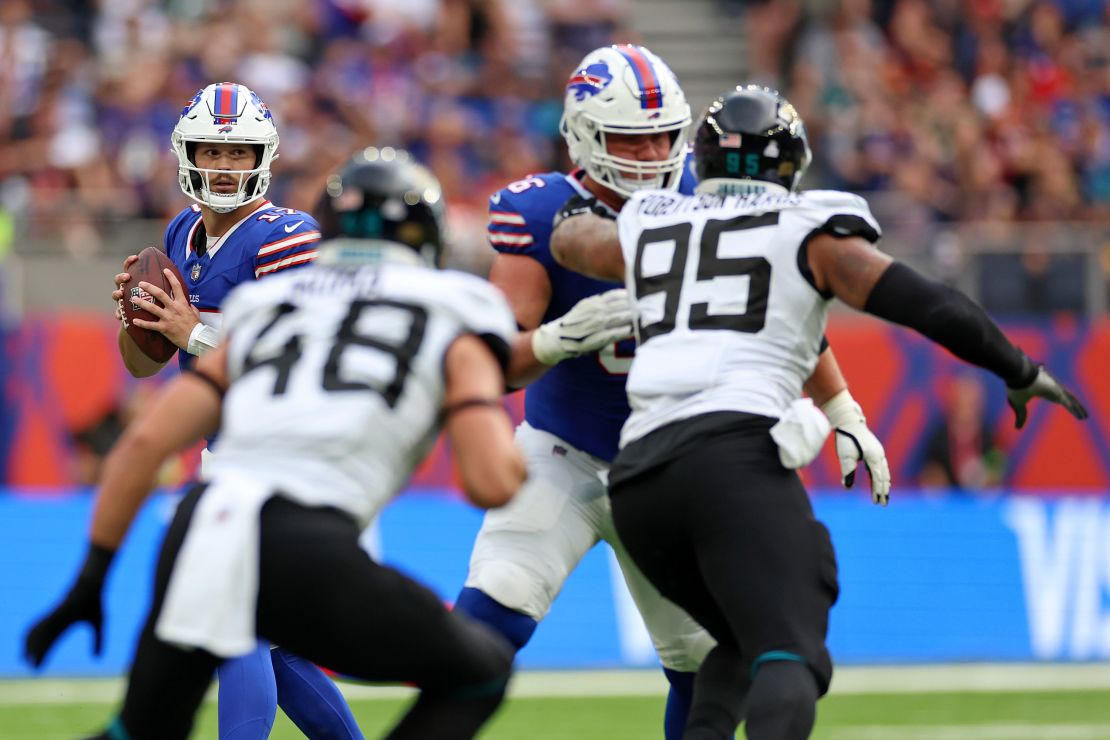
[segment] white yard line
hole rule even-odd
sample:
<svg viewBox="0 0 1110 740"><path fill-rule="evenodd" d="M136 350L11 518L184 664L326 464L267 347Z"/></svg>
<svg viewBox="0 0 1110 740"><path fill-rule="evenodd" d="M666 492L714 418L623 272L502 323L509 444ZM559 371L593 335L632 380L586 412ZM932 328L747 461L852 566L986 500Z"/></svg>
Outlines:
<svg viewBox="0 0 1110 740"><path fill-rule="evenodd" d="M846 667L836 669L831 691L837 695L959 692L1110 690L1110 664L962 664L957 665ZM513 678L509 695L519 697L664 696L668 688L660 670L577 671L524 671ZM24 679L0 681L0 706L23 704L115 703L121 700L124 688L122 679ZM352 699L396 698L410 696L411 688L369 686L343 682L341 686L345 695ZM1099 737L1110 738L1110 728L1101 728Z"/></svg>
<svg viewBox="0 0 1110 740"><path fill-rule="evenodd" d="M824 740L912 740L1104 740L1110 736L1110 725L1088 724L998 724L928 725L876 725L841 727L822 732L819 736Z"/></svg>
<svg viewBox="0 0 1110 740"><path fill-rule="evenodd" d="M1110 689L1110 664L957 664L906 666L852 666L835 669L831 692L837 694L978 692L1099 690Z"/></svg>

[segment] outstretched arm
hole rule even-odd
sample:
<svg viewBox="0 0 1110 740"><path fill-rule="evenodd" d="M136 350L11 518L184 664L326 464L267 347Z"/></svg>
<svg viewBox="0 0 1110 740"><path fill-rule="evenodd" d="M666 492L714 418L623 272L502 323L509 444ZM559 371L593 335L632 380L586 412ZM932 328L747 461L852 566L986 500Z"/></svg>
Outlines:
<svg viewBox="0 0 1110 740"><path fill-rule="evenodd" d="M226 387L226 348L222 347L198 360L197 369L207 380L195 373L184 373L162 390L147 412L130 425L107 459L102 484L95 503L86 559L62 601L31 627L25 638L24 657L35 667L40 666L57 639L76 623L87 622L94 628L94 653L99 654L102 646L102 592L110 565L139 508L153 486L156 472L169 454L215 430L219 419L222 388Z"/></svg>
<svg viewBox="0 0 1110 740"><path fill-rule="evenodd" d="M1010 404L1015 410L1017 426L1022 427L1026 417L1025 405L1035 395L1065 406L1075 418L1086 419L1086 409L1041 366L1037 365L1009 340L983 309L959 291L924 277L909 267L877 251L865 240L858 237L839 238L822 233L809 241L807 256L817 289L830 292L853 307L916 330L965 361L991 371L1007 383Z"/></svg>
<svg viewBox="0 0 1110 740"><path fill-rule="evenodd" d="M531 257L500 255L496 258L489 280L503 291L513 308L518 325L524 328L513 340L506 378L509 387L516 388L524 386L539 378L546 370L564 360L597 351L611 344L633 336L631 308L624 289L616 289L582 299L564 315L545 323L539 324L550 303L551 285L545 268Z"/></svg>

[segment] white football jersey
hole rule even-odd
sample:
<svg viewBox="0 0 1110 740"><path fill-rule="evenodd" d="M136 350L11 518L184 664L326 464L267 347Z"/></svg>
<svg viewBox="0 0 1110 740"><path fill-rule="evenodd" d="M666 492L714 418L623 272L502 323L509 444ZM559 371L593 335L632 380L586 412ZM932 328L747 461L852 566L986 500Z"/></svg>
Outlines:
<svg viewBox="0 0 1110 740"><path fill-rule="evenodd" d="M473 275L391 263L383 266L352 268L313 266L236 288L223 307L228 334L230 387L224 399L222 425L206 477L218 478L223 471L249 474L302 504L334 506L353 514L363 526L400 490L436 438L445 385L444 356L451 343L462 334L476 334L507 350L516 329L512 312L498 289Z"/></svg>
<svg viewBox="0 0 1110 740"><path fill-rule="evenodd" d="M777 418L797 399L817 362L825 327L828 299L813 287L802 245L816 232L861 236L875 242L881 231L862 197L836 191L730 196L699 194L688 196L659 190L635 193L617 218L626 271L626 282L637 311L638 344L627 386L632 413L622 430L621 447L670 422L716 411L737 411Z"/></svg>

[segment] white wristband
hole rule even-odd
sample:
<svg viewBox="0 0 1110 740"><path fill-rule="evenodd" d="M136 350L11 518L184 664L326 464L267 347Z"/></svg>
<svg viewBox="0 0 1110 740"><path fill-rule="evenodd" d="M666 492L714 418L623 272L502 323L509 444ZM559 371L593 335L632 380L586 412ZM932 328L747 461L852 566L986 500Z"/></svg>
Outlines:
<svg viewBox="0 0 1110 740"><path fill-rule="evenodd" d="M200 357L215 348L219 342L219 334L218 330L199 322L193 329L190 335L186 352Z"/></svg>
<svg viewBox="0 0 1110 740"><path fill-rule="evenodd" d="M839 428L853 422L865 423L865 418L861 408L846 388L821 405L821 410L825 414L833 428Z"/></svg>
<svg viewBox="0 0 1110 740"><path fill-rule="evenodd" d="M569 356L562 348L558 339L556 321L542 325L532 332L531 341L531 346L534 356L544 365L552 366L560 362Z"/></svg>

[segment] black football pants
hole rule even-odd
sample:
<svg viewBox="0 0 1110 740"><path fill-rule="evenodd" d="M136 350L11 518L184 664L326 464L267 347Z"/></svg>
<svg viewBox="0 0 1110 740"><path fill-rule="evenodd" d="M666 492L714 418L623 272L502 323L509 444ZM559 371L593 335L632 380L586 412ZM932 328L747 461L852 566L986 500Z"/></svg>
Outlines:
<svg viewBox="0 0 1110 740"><path fill-rule="evenodd" d="M670 461L615 484L610 492L615 525L620 539L640 569L662 594L683 608L715 638L720 646L708 656L697 678L687 738L729 737L743 713L740 705L747 691L747 729L749 738L807 738L817 697L827 690L833 666L825 644L829 611L838 594L835 557L827 529L815 519L806 491L796 473L783 467L768 429L774 420L758 420L744 429L706 438ZM785 720L784 713L803 717L809 715L809 727ZM771 665L793 664L792 668L761 671ZM760 725L793 729L761 732Z"/></svg>
<svg viewBox="0 0 1110 740"><path fill-rule="evenodd" d="M502 702L514 651L499 635L459 614L448 611L434 593L392 569L377 564L358 546L359 530L352 518L334 509L306 507L279 496L268 500L261 511L259 592L257 618L258 634L298 655L340 673L371 681L415 683L422 691L389 738L471 738ZM157 566L154 602L139 642L119 723L130 740L175 740L186 736L220 659L204 651L173 646L156 638L154 629L175 561L203 487L199 485L184 498L168 531Z"/></svg>

